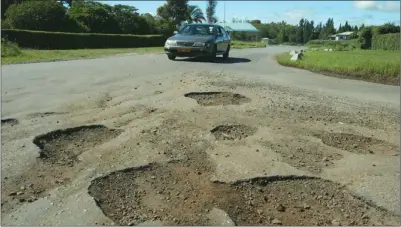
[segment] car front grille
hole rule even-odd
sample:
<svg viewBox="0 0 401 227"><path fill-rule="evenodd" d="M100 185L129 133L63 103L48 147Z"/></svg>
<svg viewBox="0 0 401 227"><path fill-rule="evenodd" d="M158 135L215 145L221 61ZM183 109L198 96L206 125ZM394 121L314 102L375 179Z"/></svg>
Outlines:
<svg viewBox="0 0 401 227"><path fill-rule="evenodd" d="M177 46L193 46L194 42L186 42L178 41L177 44Z"/></svg>

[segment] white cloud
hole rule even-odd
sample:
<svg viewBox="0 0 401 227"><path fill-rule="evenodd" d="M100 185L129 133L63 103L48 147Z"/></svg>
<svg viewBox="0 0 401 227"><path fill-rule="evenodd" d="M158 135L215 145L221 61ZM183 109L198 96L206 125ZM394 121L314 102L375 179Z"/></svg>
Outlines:
<svg viewBox="0 0 401 227"><path fill-rule="evenodd" d="M386 12L400 12L400 6L399 2L389 1L384 2L368 1L355 1L353 5L356 8L364 10L372 10Z"/></svg>

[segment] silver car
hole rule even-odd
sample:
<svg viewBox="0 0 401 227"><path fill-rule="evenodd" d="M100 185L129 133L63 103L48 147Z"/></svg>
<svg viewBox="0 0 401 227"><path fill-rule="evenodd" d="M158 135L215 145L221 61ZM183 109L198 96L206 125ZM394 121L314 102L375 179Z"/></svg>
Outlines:
<svg viewBox="0 0 401 227"><path fill-rule="evenodd" d="M222 26L214 24L187 24L178 32L174 32L177 33L166 40L165 44L164 49L167 55L170 60L175 60L176 57L199 57L201 56L210 58L210 60L215 60L217 55L222 55L224 60L228 58L231 44L231 37L227 33Z"/></svg>

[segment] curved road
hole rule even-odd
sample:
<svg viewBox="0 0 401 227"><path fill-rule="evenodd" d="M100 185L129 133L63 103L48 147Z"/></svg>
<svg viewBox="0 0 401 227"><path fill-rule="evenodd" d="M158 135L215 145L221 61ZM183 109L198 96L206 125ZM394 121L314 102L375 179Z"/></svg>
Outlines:
<svg viewBox="0 0 401 227"><path fill-rule="evenodd" d="M274 62L274 55L294 48L281 46L258 49L233 50L229 61L201 62L187 59L171 61L163 54L123 55L93 59L2 66L2 118L16 118L19 123L12 126L2 123L2 160L3 190L19 191L28 179L39 182L35 167L39 150L32 142L34 137L53 130L90 124L102 124L110 128L119 128L125 131L116 138L88 147L78 158L86 165L80 169L68 170L70 181L48 188L32 202L16 202L6 193L1 196L9 198L7 207L2 217L3 225L95 225L99 223L113 224L101 211L86 191L91 180L98 176L115 170L167 160L160 155L160 147L150 151L147 142L135 141L147 127L155 127L168 118L190 123L214 148L207 154L217 166L213 178L227 182L264 175L272 176L281 175L315 176L345 185L349 190L375 205L394 213L400 214L399 164L399 125L400 87L329 77L303 70L283 67ZM230 145L216 143L208 131L217 124L239 122L257 127L259 132L229 150ZM198 105L195 100L183 97L187 92L224 91L238 93L250 98L251 102L240 105L214 106L207 107ZM317 150L327 153L308 153L300 155L298 163L286 158L284 148L276 148L265 144L287 144L295 150L300 146L305 150ZM380 141L375 144L366 145L370 140L357 139L349 146L338 147L335 141L339 140L335 133L344 133L358 135ZM262 152L243 155L235 152L239 145L244 151L257 149ZM229 158L213 156L215 152L228 152ZM327 132L328 137L313 137L313 132ZM362 153L352 151L351 146L366 149ZM48 184L53 185L58 176L51 176ZM190 129L181 128L181 134L191 134ZM161 135L160 141L169 140L168 135ZM330 165L324 164L326 157L330 159ZM271 163L275 168L265 169ZM339 158L334 158L330 153L337 154ZM272 153L278 158L268 158ZM368 146L372 153L366 153ZM42 169L44 174L51 174ZM309 163L313 159L317 161Z"/></svg>

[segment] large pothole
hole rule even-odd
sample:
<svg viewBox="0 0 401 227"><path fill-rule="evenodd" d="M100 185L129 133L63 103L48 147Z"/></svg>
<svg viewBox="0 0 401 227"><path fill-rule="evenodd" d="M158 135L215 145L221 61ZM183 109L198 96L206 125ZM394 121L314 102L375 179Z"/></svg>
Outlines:
<svg viewBox="0 0 401 227"><path fill-rule="evenodd" d="M216 127L211 130L211 132L215 137L218 140L240 140L252 135L256 132L256 128L251 127L246 125L236 124L238 125L221 125Z"/></svg>
<svg viewBox="0 0 401 227"><path fill-rule="evenodd" d="M390 155L399 154L399 146L389 143L385 141L376 139L371 137L366 137L358 135L343 133L329 133L323 132L325 133L316 133L314 136L321 139L323 143L329 146L339 149L355 153L366 154L371 154Z"/></svg>
<svg viewBox="0 0 401 227"><path fill-rule="evenodd" d="M105 215L120 225L136 225L143 222L160 220L165 225L208 225L216 221L208 219L210 210L217 208L224 210L237 225L370 225L394 225L399 222L398 218L385 211L373 207L351 195L347 190L332 182L314 178L292 177L272 179L266 178L253 179L234 183L211 182L208 172L180 161L161 164L156 164L117 171L103 177L94 179L88 189L89 193L94 199Z"/></svg>
<svg viewBox="0 0 401 227"><path fill-rule="evenodd" d="M20 122L16 119L12 118L8 118L6 119L2 119L1 121L1 125L4 126L13 126L18 124Z"/></svg>
<svg viewBox="0 0 401 227"><path fill-rule="evenodd" d="M77 156L86 150L102 143L119 135L123 131L115 129L110 129L102 125L89 125L87 126L83 126L72 128L57 130L35 137L33 143L40 148L40 158L54 164L69 164L75 162Z"/></svg>
<svg viewBox="0 0 401 227"><path fill-rule="evenodd" d="M15 207L18 203L31 202L35 201L37 198L45 196L45 192L60 185L70 182L74 178L77 173L85 168L82 163L77 160L77 156L87 150L114 138L121 134L122 130L110 129L102 125L89 125L52 131L34 138L33 143L40 148L40 155L35 164L21 174L10 178L4 177L2 180L2 211L7 212Z"/></svg>
<svg viewBox="0 0 401 227"><path fill-rule="evenodd" d="M252 100L251 99L242 95L229 92L193 92L185 94L185 97L191 98L196 100L199 105L206 106L230 105L239 105L250 102Z"/></svg>

